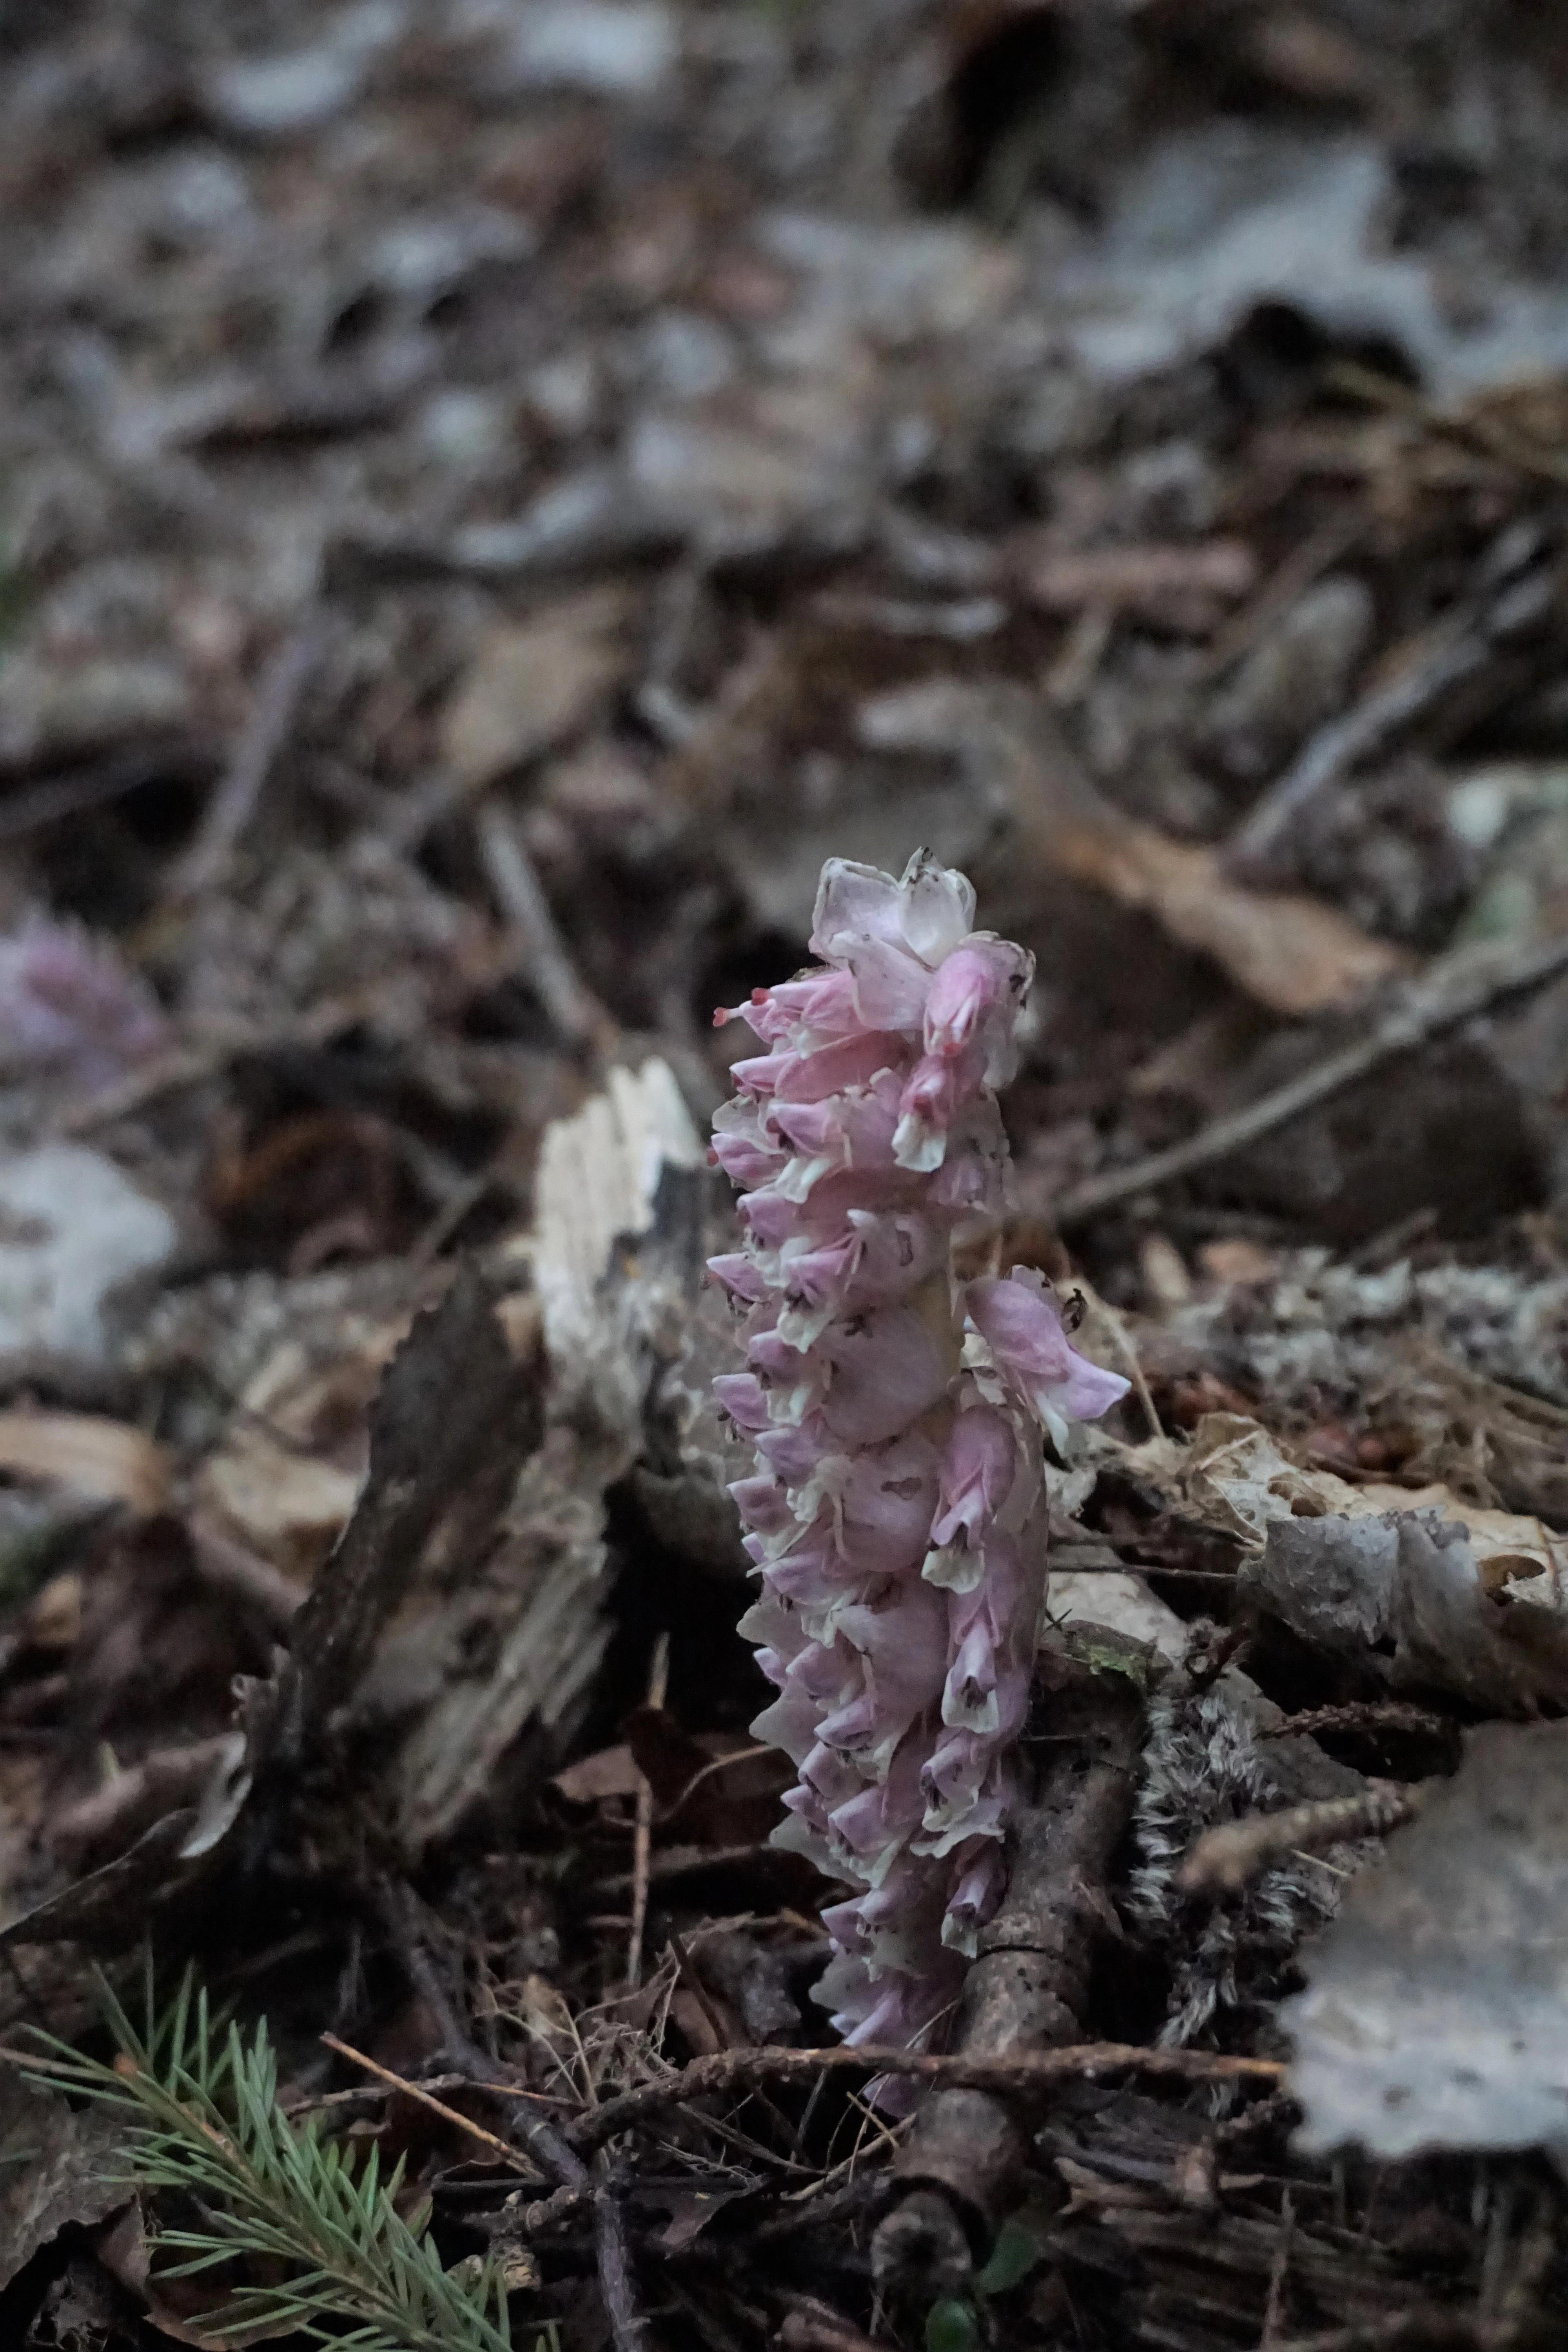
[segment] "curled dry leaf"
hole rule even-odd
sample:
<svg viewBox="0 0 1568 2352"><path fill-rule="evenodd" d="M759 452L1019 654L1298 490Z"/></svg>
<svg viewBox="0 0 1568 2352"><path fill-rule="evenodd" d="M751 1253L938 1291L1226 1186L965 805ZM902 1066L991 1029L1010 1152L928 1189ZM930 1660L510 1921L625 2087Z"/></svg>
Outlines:
<svg viewBox="0 0 1568 2352"><path fill-rule="evenodd" d="M1405 1511L1352 1517L1284 1518L1271 1525L1262 1559L1243 1567L1242 1587L1262 1608L1320 1649L1337 1655L1395 1690L1443 1689L1492 1713L1531 1714L1541 1703L1568 1704L1568 1619L1558 1605L1557 1577L1550 1570L1524 1581L1518 1599L1514 1580L1488 1581L1465 1527L1436 1511ZM1542 1606L1530 1606L1531 1582L1541 1584Z"/></svg>
<svg viewBox="0 0 1568 2352"><path fill-rule="evenodd" d="M1257 1422L1238 1413L1215 1412L1202 1416L1189 1444L1158 1437L1120 1456L1127 1468L1156 1487L1171 1511L1234 1538L1248 1550L1264 1547L1275 1522L1373 1517L1392 1511L1433 1513L1467 1531L1484 1581L1493 1586L1519 1574L1530 1579L1555 1574L1555 1553L1546 1528L1535 1517L1486 1508L1463 1500L1439 1482L1415 1488L1381 1482L1351 1483L1324 1469L1304 1467L1286 1455L1274 1437Z"/></svg>
<svg viewBox="0 0 1568 2352"><path fill-rule="evenodd" d="M1384 1865L1351 1882L1336 1921L1307 1957L1308 1989L1281 2011L1297 2049L1290 2089L1306 2112L1299 2144L1318 2152L1355 2141L1379 2158L1399 2158L1423 2148L1546 2148L1568 2154L1568 2047L1561 2025L1568 1998L1568 1722L1486 1726L1472 1734L1455 1780L1433 1790L1418 1820L1391 1840Z"/></svg>

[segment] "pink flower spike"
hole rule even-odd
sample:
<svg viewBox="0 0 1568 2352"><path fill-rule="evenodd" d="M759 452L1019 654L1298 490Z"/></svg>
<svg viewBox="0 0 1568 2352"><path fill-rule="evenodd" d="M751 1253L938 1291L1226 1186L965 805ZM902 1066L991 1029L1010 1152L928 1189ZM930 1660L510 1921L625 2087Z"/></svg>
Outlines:
<svg viewBox="0 0 1568 2352"><path fill-rule="evenodd" d="M1071 1349L1058 1308L1041 1287L1017 1270L1009 1278L973 1280L964 1290L967 1313L990 1350L998 1370L1054 1434L1064 1435L1066 1421L1097 1419L1129 1391L1129 1381L1098 1367Z"/></svg>
<svg viewBox="0 0 1568 2352"><path fill-rule="evenodd" d="M714 1402L754 1440L758 1473L732 1486L761 1591L742 1623L777 1693L752 1729L791 1756L799 1772L773 1843L861 1889L824 1915L835 1948L815 1994L846 2036L912 2044L946 2016L1001 1890L1000 1843L1020 1794L1006 1747L1024 1723L1033 1665L1036 1561L1023 1543L1041 1498L1038 1443L1018 1401L1059 1426L1062 1411L1100 1409L1122 1384L1072 1353L1053 1310L1008 1284L974 1285L972 1336L952 1265L954 1229L1005 1207L1006 1139L992 1090L1013 1068L1016 1016L1033 966L1026 951L975 929L972 886L921 850L899 878L846 861L827 862L817 898L811 948L825 962L735 1009L768 1049L734 1066L734 1098L715 1117L713 1159L737 1183L746 1250L715 1261L715 1274L749 1309L739 1321L749 1369L718 1381ZM869 2095L891 2110L909 2106L913 2087L884 2080Z"/></svg>

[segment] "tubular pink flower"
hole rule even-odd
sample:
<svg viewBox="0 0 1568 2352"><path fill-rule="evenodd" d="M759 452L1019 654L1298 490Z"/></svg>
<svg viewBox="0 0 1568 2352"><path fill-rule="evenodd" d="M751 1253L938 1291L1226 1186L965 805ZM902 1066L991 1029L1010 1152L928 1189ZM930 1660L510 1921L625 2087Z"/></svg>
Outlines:
<svg viewBox="0 0 1568 2352"><path fill-rule="evenodd" d="M1016 1065L1015 1025L1034 967L1025 950L976 929L970 884L920 852L900 879L838 859L824 867L810 945L823 964L714 1017L745 1020L766 1051L734 1065L736 1097L715 1118L714 1158L740 1187L744 1248L710 1262L743 1316L747 1369L715 1382L716 1402L757 1444L758 1474L731 1486L762 1592L742 1622L775 1694L752 1727L797 1765L775 1841L855 1886L823 1915L836 1949L816 1994L849 2041L908 2043L940 2032L1005 1884L1003 1836L1016 1796L1010 1750L1027 1713L1044 1565L1038 1423L1061 1438L1063 1419L1102 1412L1127 1386L1074 1352L1037 1276L953 1284L953 1234L1004 1209L1008 1152L993 1091ZM875 2095L897 2108L909 2086L883 2083Z"/></svg>
<svg viewBox="0 0 1568 2352"><path fill-rule="evenodd" d="M978 1049L988 1086L1005 1085L1013 1074L1016 1056L1013 1024L1032 982L1035 960L1025 950L984 933L968 939L945 960L932 981L926 1003L923 1040L928 1055L956 1058Z"/></svg>
<svg viewBox="0 0 1568 2352"><path fill-rule="evenodd" d="M93 1090L113 1083L170 1042L169 1025L149 985L110 942L76 923L58 923L35 911L14 932L0 935L0 1067L16 1075L51 1070L78 1086Z"/></svg>
<svg viewBox="0 0 1568 2352"><path fill-rule="evenodd" d="M769 1421L767 1396L760 1381L752 1372L718 1376L712 1383L712 1393L721 1411L741 1429L750 1434L766 1430Z"/></svg>
<svg viewBox="0 0 1568 2352"><path fill-rule="evenodd" d="M850 1445L870 1445L904 1429L945 1395L958 1367L952 1333L937 1329L912 1308L889 1307L853 1318L826 1332L812 1352L829 1370L823 1408L827 1425Z"/></svg>
<svg viewBox="0 0 1568 2352"><path fill-rule="evenodd" d="M1019 1448L1012 1423L1000 1410L983 1403L958 1414L952 1423L941 1466L939 1511L931 1528L931 1543L938 1547L959 1545L969 1551L978 1551L987 1528L1009 1496L1018 1465Z"/></svg>
<svg viewBox="0 0 1568 2352"><path fill-rule="evenodd" d="M782 1532L795 1524L784 1488L772 1475L752 1477L731 1483L728 1488L745 1526L765 1535Z"/></svg>
<svg viewBox="0 0 1568 2352"><path fill-rule="evenodd" d="M956 1883L942 1920L941 1936L943 1945L972 1958L975 1954L978 1932L997 1911L1005 1889L1005 1873L1002 1851L998 1842L982 1837L959 1849L953 1862Z"/></svg>
<svg viewBox="0 0 1568 2352"><path fill-rule="evenodd" d="M946 1156L950 1130L956 1125L963 1111L977 1097L983 1082L985 1058L983 1045L963 1047L950 1058L930 1053L918 1063L901 1091L893 1141L893 1155L899 1166L919 1172L931 1172L941 1167Z"/></svg>
<svg viewBox="0 0 1568 2352"><path fill-rule="evenodd" d="M768 1295L765 1279L756 1263L742 1252L719 1254L707 1261L708 1271L728 1290L731 1299L746 1303L755 1303Z"/></svg>
<svg viewBox="0 0 1568 2352"><path fill-rule="evenodd" d="M966 1286L965 1301L970 1319L986 1344L999 1372L1047 1427L1060 1427L1068 1421L1097 1418L1128 1391L1130 1382L1094 1365L1070 1348L1056 1303L1047 1296L1039 1276L1021 1268L1005 1279L979 1279Z"/></svg>

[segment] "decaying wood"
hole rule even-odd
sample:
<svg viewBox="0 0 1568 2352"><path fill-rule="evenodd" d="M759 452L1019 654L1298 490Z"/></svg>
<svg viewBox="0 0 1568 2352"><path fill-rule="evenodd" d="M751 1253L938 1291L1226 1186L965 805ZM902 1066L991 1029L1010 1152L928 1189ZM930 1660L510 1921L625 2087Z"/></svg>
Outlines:
<svg viewBox="0 0 1568 2352"><path fill-rule="evenodd" d="M1081 2029L1094 1944L1111 1918L1104 1888L1108 1864L1131 1816L1142 1704L1131 1679L1076 1674L1050 1700L1051 1742L1044 1748L1033 1801L1020 1810L1012 1844L1010 1881L1001 1909L984 1932L961 1999L954 2041L961 2058L1006 2062L1073 2043ZM1019 2117L1004 2091L943 2085L930 2095L895 2161L894 2172L909 2192L880 2223L873 2244L877 2275L888 2287L930 2296L961 2286L997 2220L997 2201L1022 2162L1028 2144Z"/></svg>
<svg viewBox="0 0 1568 2352"><path fill-rule="evenodd" d="M522 1457L495 1547L483 1561L471 1555L461 1583L407 1631L404 1650L452 1660L440 1692L406 1738L395 1773L398 1837L414 1853L447 1832L491 1790L500 1763L530 1723L542 1723L552 1742L568 1737L610 1637L605 1601L605 1494L645 1450L648 1402L660 1366L677 1354L701 1271L701 1200L707 1174L702 1150L668 1066L652 1057L636 1072L617 1066L578 1114L547 1129L542 1148L532 1230L501 1251L496 1278L504 1287L528 1282L542 1319L549 1380L542 1441ZM482 1666L468 1666L478 1623L486 1627Z"/></svg>
<svg viewBox="0 0 1568 2352"><path fill-rule="evenodd" d="M321 1738L332 1711L351 1695L437 1524L482 1463L504 1446L515 1463L534 1449L539 1440L542 1406L537 1369L514 1355L496 1314L494 1293L471 1270L461 1275L437 1307L418 1319L389 1367L370 1418L370 1470L356 1509L293 1625L291 1644L300 1681L300 1739L304 1748Z"/></svg>

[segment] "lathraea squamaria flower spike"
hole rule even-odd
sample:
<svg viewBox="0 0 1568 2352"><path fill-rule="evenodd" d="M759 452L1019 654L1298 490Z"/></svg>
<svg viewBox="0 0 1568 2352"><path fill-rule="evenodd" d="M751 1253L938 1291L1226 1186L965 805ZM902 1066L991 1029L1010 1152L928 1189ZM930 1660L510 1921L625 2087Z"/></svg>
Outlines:
<svg viewBox="0 0 1568 2352"><path fill-rule="evenodd" d="M736 1095L715 1116L712 1157L740 1189L744 1247L709 1261L741 1317L749 1369L715 1383L719 1405L756 1444L756 1473L731 1486L761 1591L741 1623L777 1695L752 1727L798 1769L775 1839L857 1891L824 1912L835 1951L816 1992L847 2042L905 2047L938 2032L1005 1887L1005 1836L1016 1786L1010 1752L1025 1720L1046 1570L1041 1431L1060 1446L1070 1422L1101 1415L1129 1385L1073 1350L1051 1292L1031 1270L961 1283L952 1271L954 1242L996 1223L1004 1205L1008 1150L994 1096L1017 1067L1016 1026L1034 971L1027 951L975 927L972 884L922 850L900 878L841 859L824 866L810 943L817 966L714 1017L746 1022L764 1051L732 1066Z"/></svg>

